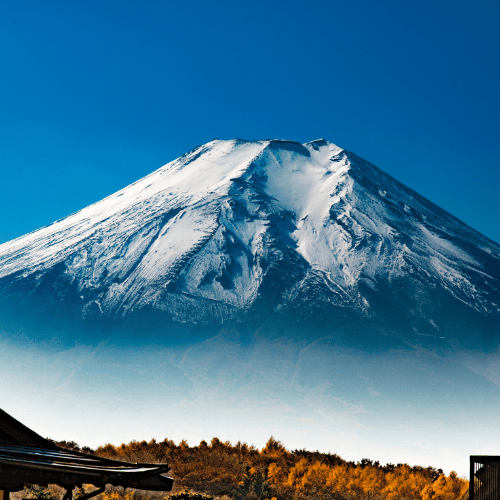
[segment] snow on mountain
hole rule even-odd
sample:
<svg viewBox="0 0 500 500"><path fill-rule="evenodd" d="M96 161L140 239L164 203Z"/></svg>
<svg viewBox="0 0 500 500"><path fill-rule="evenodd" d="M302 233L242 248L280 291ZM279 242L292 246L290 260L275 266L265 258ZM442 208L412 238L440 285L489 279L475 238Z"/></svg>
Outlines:
<svg viewBox="0 0 500 500"><path fill-rule="evenodd" d="M145 307L162 310L179 322L223 322L246 312L263 300L270 311L291 310L320 304L349 310L367 318L376 314L373 299L391 289L395 303L408 308L408 315L425 316L432 325L437 291L481 316L500 314L500 246L351 152L321 139L304 144L280 140L250 141L218 139L197 148L107 198L36 231L0 246L0 290L4 293L50 294L64 301L70 296L73 305L85 316L124 317Z"/></svg>

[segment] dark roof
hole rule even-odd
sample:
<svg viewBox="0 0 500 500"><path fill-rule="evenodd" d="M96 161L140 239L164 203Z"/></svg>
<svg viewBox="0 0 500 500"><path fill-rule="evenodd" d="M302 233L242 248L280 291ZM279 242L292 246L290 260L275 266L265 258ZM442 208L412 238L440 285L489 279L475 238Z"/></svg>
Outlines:
<svg viewBox="0 0 500 500"><path fill-rule="evenodd" d="M4 411L0 409L0 444L5 445L22 445L39 447L43 447L49 449L57 449L57 446L49 440L42 437L15 419Z"/></svg>
<svg viewBox="0 0 500 500"><path fill-rule="evenodd" d="M32 483L41 485L56 484L68 488L88 483L101 488L107 484L156 491L170 491L174 482L170 477L161 476L169 470L168 464L134 464L102 458L60 448L50 441L40 436L0 409L0 489L16 490L22 489L25 483Z"/></svg>

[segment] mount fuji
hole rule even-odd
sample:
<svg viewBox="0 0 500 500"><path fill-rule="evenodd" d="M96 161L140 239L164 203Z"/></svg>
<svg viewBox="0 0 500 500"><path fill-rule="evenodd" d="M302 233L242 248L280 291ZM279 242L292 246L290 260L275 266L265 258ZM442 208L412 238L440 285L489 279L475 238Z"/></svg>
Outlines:
<svg viewBox="0 0 500 500"><path fill-rule="evenodd" d="M100 401L109 410L110 394L102 389L102 379L119 380L121 401L140 400L160 416L166 409L158 402L167 397L177 399L177 414L191 412L191 425L170 414L177 428L206 440L209 432L229 432L239 440L248 431L267 439L271 432L298 447L322 446L330 437L338 452L349 458L355 448L375 459L405 460L405 443L412 442L416 460L444 466L468 451L454 449L456 433L466 429L471 406L484 418L476 421L476 432L464 446L480 443L484 452L495 432L490 427L498 409L500 378L498 348L500 340L500 246L355 154L322 139L303 144L282 140L215 140L196 148L109 197L34 232L0 245L0 328L4 354L29 345L33 352L70 352L78 356L67 369L71 375L56 392L76 394L85 401L89 383ZM432 462L432 442L442 442L441 463ZM74 365L88 367L77 385ZM223 409L227 419L209 419L208 413ZM332 434L332 426L348 426L353 432ZM258 423L243 416L259 407ZM121 371L126 361L137 377ZM306 426L309 442L297 438ZM277 426L273 411L282 415ZM123 427L139 429L128 421Z"/></svg>
<svg viewBox="0 0 500 500"><path fill-rule="evenodd" d="M440 345L455 343L465 346L492 344L499 341L500 307L500 246L357 156L322 139L303 144L279 140L258 141L216 140L197 148L129 186L99 202L39 230L0 246L0 288L10 309L17 296L27 309L89 319L122 319L145 310L159 312L178 323L224 324L252 321L256 326L278 321L321 324L323 331L333 321L365 321L412 341L433 340ZM464 332L464 321L476 325Z"/></svg>

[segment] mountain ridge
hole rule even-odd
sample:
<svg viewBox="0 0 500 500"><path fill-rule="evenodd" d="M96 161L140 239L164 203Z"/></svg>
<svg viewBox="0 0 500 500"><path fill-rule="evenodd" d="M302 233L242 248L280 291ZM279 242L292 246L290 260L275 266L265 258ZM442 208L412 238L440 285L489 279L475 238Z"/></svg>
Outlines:
<svg viewBox="0 0 500 500"><path fill-rule="evenodd" d="M460 314L486 319L489 325L500 312L500 246L360 157L321 138L304 144L282 140L250 141L214 141L198 147L130 185L100 201L36 231L0 245L0 293L10 302L22 292L52 304L67 301L76 316L122 318L140 309L158 309L177 322L225 323L247 321L250 315L295 315L310 317L323 309L323 323L338 317L361 318L388 326L395 314L405 318L397 329L413 331L416 335L441 336L444 320L434 313L443 304L454 309L466 306ZM401 314L389 309L400 308Z"/></svg>

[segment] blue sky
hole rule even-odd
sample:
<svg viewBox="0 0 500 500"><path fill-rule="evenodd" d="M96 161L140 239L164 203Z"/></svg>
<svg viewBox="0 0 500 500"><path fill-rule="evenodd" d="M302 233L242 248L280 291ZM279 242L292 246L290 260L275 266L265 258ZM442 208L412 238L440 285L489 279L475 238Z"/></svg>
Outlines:
<svg viewBox="0 0 500 500"><path fill-rule="evenodd" d="M3 3L0 26L1 65L0 146L2 181L0 185L0 242L4 242L64 216L106 196L200 144L216 138L285 138L303 142L323 137L364 157L494 240L500 241L499 122L500 29L498 1L395 1L303 2L149 1L144 4L129 1L37 2L18 0Z"/></svg>

